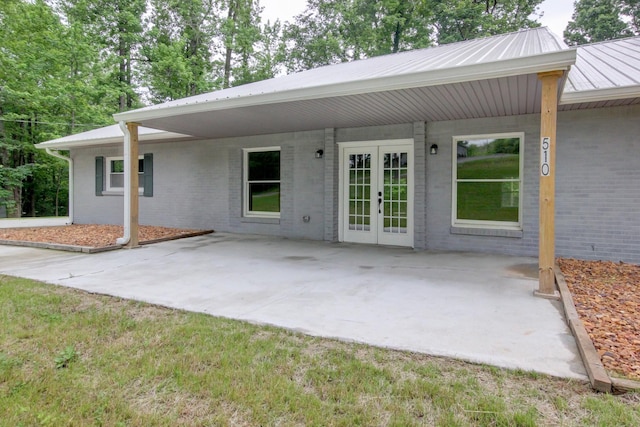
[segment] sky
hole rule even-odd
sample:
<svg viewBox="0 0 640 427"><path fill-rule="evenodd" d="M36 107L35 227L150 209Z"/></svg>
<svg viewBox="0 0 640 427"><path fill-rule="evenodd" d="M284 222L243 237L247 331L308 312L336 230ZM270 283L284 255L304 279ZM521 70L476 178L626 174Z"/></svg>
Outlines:
<svg viewBox="0 0 640 427"><path fill-rule="evenodd" d="M573 6L574 0L545 0L540 6L539 10L543 12L543 17L539 20L543 26L548 26L553 32L562 37L563 32L573 12ZM264 8L262 19L264 21L269 20L273 22L276 18L282 21L292 21L294 16L302 12L305 8L306 4L306 0L261 0L260 3Z"/></svg>

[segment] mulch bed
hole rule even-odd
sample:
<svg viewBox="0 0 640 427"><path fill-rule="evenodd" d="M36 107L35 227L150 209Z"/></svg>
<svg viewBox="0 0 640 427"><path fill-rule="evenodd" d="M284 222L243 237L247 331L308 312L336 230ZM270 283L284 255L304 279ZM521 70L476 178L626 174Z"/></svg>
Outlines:
<svg viewBox="0 0 640 427"><path fill-rule="evenodd" d="M560 259L558 262L572 295L576 309L601 358L604 367L615 374L636 380L640 379L640 265L602 261L584 261L572 259Z"/></svg>
<svg viewBox="0 0 640 427"><path fill-rule="evenodd" d="M123 235L123 227L116 225L78 225L74 224L65 226L41 227L16 228L0 229L0 240L7 240L70 245L97 248L109 247L116 244L116 240ZM140 225L139 230L139 239L141 243L192 235L203 230L183 229Z"/></svg>

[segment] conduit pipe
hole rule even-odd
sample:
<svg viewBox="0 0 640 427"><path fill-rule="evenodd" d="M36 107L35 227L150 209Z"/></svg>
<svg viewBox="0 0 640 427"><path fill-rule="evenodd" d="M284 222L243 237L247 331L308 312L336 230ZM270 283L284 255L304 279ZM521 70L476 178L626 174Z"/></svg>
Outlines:
<svg viewBox="0 0 640 427"><path fill-rule="evenodd" d="M120 245L124 245L128 244L131 238L130 218L131 214L131 177L130 154L131 136L128 127L124 121L120 121L119 126L124 135L124 157L123 155L124 171L124 235L116 240L116 243Z"/></svg>
<svg viewBox="0 0 640 427"><path fill-rule="evenodd" d="M45 150L47 154L65 161L68 163L69 183L68 194L68 215L69 219L68 223L73 225L74 219L74 166L73 159L62 155L60 153L49 148L46 148Z"/></svg>

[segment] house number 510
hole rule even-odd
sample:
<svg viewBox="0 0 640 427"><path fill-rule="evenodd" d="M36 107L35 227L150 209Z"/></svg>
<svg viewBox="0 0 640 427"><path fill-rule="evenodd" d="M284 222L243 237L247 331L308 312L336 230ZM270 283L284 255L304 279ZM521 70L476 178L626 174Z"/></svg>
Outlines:
<svg viewBox="0 0 640 427"><path fill-rule="evenodd" d="M541 140L541 176L549 176L551 172L550 167L550 161L551 163L550 154L550 137L543 137Z"/></svg>

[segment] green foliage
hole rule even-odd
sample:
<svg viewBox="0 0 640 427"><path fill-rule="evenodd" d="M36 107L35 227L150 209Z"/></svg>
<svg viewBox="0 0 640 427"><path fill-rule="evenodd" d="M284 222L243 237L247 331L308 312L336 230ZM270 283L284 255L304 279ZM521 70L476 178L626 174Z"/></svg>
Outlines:
<svg viewBox="0 0 640 427"><path fill-rule="evenodd" d="M73 346L67 346L64 350L60 351L54 359L56 369L60 369L68 367L72 361L74 361L78 358L78 354Z"/></svg>
<svg viewBox="0 0 640 427"><path fill-rule="evenodd" d="M634 426L640 424L640 407L637 395L611 396L592 393L587 383L470 364L458 361L305 336L278 329L165 308L46 285L29 280L0 276L0 343L0 425L103 425L107 426L190 425L304 425L477 426L589 425ZM59 354L67 363L67 369L52 370L51 354ZM73 352L68 343L77 343Z"/></svg>
<svg viewBox="0 0 640 427"><path fill-rule="evenodd" d="M284 60L288 71L298 71L328 64L359 59L457 41L493 35L538 26L537 22L530 18L536 16L537 7L543 0L504 0L498 1L456 0L444 2L433 0L409 0L405 1L391 0L376 1L370 0L309 0L306 11L296 17L294 23L286 24L283 31L283 44Z"/></svg>
<svg viewBox="0 0 640 427"><path fill-rule="evenodd" d="M565 42L570 45L578 45L616 39L630 36L634 34L634 30L638 35L638 19L640 15L640 2L636 0L577 0L572 18L564 32Z"/></svg>
<svg viewBox="0 0 640 427"><path fill-rule="evenodd" d="M502 0L498 1L480 0L453 0L445 2L432 0L432 5L434 12L434 25L437 30L437 43L441 44L472 39L480 37L485 37L528 28L538 27L539 23L530 18L536 16L537 8L543 0Z"/></svg>
<svg viewBox="0 0 640 427"><path fill-rule="evenodd" d="M375 1L367 0L309 0L306 11L296 17L295 23L286 24L283 31L283 49L287 70L298 71L328 64L359 59L432 45L432 14L426 2L417 0L400 1L394 0Z"/></svg>

